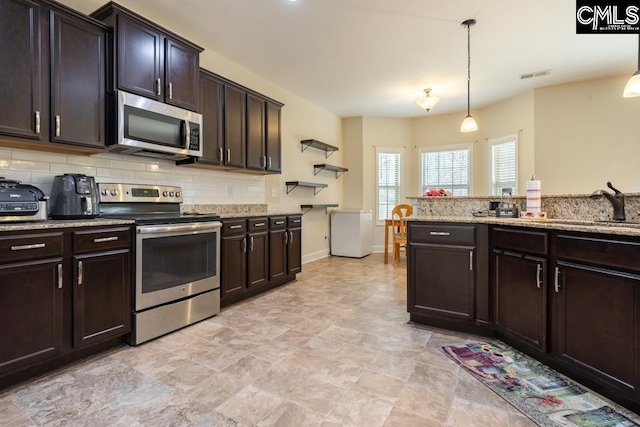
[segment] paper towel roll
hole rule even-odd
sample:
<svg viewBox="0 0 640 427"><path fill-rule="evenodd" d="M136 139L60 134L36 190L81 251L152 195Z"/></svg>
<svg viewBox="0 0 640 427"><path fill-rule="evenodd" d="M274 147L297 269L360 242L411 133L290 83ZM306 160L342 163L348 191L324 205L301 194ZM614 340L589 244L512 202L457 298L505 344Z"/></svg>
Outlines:
<svg viewBox="0 0 640 427"><path fill-rule="evenodd" d="M541 181L535 180L533 175L532 179L526 182L526 209L528 213L537 214L541 212Z"/></svg>

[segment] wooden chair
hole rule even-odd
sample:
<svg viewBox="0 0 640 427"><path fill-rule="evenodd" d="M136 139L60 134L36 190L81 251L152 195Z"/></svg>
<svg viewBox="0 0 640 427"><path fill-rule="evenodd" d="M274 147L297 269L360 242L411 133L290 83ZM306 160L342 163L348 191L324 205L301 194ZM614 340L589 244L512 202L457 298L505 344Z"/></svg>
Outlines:
<svg viewBox="0 0 640 427"><path fill-rule="evenodd" d="M400 257L400 251L403 247L406 255L407 237L406 217L412 216L413 210L412 205L402 204L393 208L392 212L391 225L393 236L393 263L398 261Z"/></svg>

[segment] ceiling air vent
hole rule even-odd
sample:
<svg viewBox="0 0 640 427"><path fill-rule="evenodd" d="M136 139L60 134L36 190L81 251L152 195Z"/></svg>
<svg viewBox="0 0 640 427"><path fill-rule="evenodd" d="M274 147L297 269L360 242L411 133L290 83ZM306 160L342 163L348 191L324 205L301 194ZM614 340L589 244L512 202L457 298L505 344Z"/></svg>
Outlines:
<svg viewBox="0 0 640 427"><path fill-rule="evenodd" d="M527 79L540 77L549 75L551 71L552 70L549 69L545 70L533 72L522 74L520 76L520 80L524 80Z"/></svg>

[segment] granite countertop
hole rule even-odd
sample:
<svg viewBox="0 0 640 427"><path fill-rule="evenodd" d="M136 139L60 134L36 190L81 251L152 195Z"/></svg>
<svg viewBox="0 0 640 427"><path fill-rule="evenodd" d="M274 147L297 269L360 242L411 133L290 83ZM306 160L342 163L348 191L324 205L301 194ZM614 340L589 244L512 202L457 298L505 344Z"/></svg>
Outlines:
<svg viewBox="0 0 640 427"><path fill-rule="evenodd" d="M296 211L298 212L263 212L259 213L255 212L226 212L220 214L221 219L250 218L270 217L283 216L302 215L302 212Z"/></svg>
<svg viewBox="0 0 640 427"><path fill-rule="evenodd" d="M640 236L640 223L629 223L605 222L582 220L554 219L503 218L489 217L435 216L424 216L422 217L410 217L406 220L415 221L480 224L496 224L553 230L561 230L608 234L632 236Z"/></svg>
<svg viewBox="0 0 640 427"><path fill-rule="evenodd" d="M0 223L0 231L40 230L45 229L69 228L78 227L93 227L102 226L129 225L135 222L131 220L119 219L107 219L97 218L95 219L61 220L52 220L12 223Z"/></svg>

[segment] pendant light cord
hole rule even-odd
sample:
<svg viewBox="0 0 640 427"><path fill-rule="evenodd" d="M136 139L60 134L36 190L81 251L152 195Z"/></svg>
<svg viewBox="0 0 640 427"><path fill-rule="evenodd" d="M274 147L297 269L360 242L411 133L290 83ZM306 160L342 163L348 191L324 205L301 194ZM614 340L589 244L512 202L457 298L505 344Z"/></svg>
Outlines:
<svg viewBox="0 0 640 427"><path fill-rule="evenodd" d="M470 114L470 60L471 62L470 53L470 26L471 25L467 24L468 36L468 76L467 80L468 92L468 117Z"/></svg>

